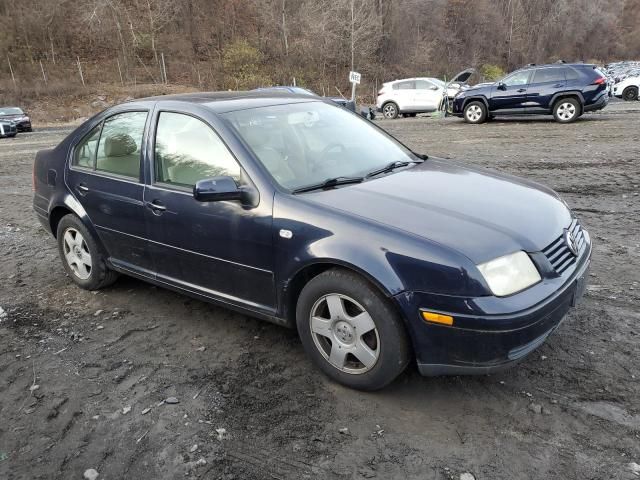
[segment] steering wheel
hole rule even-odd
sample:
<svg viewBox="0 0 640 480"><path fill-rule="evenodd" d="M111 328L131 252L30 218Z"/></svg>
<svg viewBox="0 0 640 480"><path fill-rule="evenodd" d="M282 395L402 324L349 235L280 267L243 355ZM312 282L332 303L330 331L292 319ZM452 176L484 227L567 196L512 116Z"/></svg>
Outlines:
<svg viewBox="0 0 640 480"><path fill-rule="evenodd" d="M346 151L346 147L340 143L331 143L324 148L321 152L314 156L313 161L313 165L312 170L317 171L321 169L336 163L338 160L338 158L331 158L328 154L334 150L338 150L334 153L342 153Z"/></svg>

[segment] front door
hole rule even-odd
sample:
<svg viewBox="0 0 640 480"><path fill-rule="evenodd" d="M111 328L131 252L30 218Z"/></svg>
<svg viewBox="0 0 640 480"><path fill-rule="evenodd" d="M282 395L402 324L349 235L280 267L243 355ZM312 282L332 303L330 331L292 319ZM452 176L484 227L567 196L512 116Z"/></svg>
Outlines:
<svg viewBox="0 0 640 480"><path fill-rule="evenodd" d="M490 106L490 111L498 113L502 112L515 113L524 113L524 107L527 96L527 88L531 71L526 69L525 71L516 72L501 81L492 87L492 96Z"/></svg>
<svg viewBox="0 0 640 480"><path fill-rule="evenodd" d="M435 111L439 105L443 95L443 89L428 80L415 80L414 101L414 106L416 111Z"/></svg>
<svg viewBox="0 0 640 480"><path fill-rule="evenodd" d="M66 180L75 197L83 207L107 251L110 261L119 266L130 269L152 270L152 260L147 248L145 222L145 211L143 203L144 185L141 181L141 153L145 150L144 139L148 112L144 111L121 112L108 118L95 127L78 143L73 152Z"/></svg>
<svg viewBox="0 0 640 480"><path fill-rule="evenodd" d="M150 184L146 188L144 196L148 235L154 257L157 279L183 289L199 293L233 304L274 311L276 303L273 267L271 202L263 202L255 207L244 206L238 201L199 202L193 196L193 187L198 180L219 176L230 176L240 185L248 185L251 181L219 136L208 123L194 115L160 110L156 115L156 126Z"/></svg>

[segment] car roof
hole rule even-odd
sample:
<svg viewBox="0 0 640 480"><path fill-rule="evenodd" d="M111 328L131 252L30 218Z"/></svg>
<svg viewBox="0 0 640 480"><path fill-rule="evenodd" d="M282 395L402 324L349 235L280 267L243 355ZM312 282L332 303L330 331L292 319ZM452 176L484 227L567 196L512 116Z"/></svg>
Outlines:
<svg viewBox="0 0 640 480"><path fill-rule="evenodd" d="M558 63L542 64L532 64L526 65L512 72L537 68L558 67L566 67L589 68L594 68L597 66L593 64L579 63L574 63L556 62Z"/></svg>
<svg viewBox="0 0 640 480"><path fill-rule="evenodd" d="M284 105L286 104L324 101L320 97L303 94L296 94L283 89L281 90L206 92L198 92L179 94L163 95L131 100L131 103L152 102L156 103L175 102L181 102L201 105L212 110L217 113L222 113L231 111L277 105Z"/></svg>
<svg viewBox="0 0 640 480"><path fill-rule="evenodd" d="M410 78L397 79L386 83L392 83L408 81L423 80L440 80L435 77L412 77Z"/></svg>

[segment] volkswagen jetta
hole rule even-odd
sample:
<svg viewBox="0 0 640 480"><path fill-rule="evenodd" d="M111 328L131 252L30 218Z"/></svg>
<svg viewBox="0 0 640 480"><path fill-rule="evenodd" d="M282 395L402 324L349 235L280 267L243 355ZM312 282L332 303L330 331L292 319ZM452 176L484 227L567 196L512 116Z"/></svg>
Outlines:
<svg viewBox="0 0 640 480"><path fill-rule="evenodd" d="M70 278L83 289L107 287L122 273L297 329L306 352L324 373L343 384L360 389L379 389L396 378L413 358L424 375L484 373L516 363L544 342L582 295L591 253L590 236L554 191L530 181L473 168L415 153L370 122L319 97L255 93L188 94L142 99L110 108L84 123L54 149L38 152L34 167L34 208L41 223L56 237L62 262Z"/></svg>

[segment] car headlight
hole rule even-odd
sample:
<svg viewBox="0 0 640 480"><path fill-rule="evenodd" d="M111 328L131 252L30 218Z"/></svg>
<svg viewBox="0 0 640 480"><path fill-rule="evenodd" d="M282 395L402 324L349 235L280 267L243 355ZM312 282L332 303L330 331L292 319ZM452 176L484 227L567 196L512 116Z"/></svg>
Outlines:
<svg viewBox="0 0 640 480"><path fill-rule="evenodd" d="M528 255L523 250L515 253L503 256L477 266L495 296L506 296L523 290L541 281L541 277L537 269Z"/></svg>

